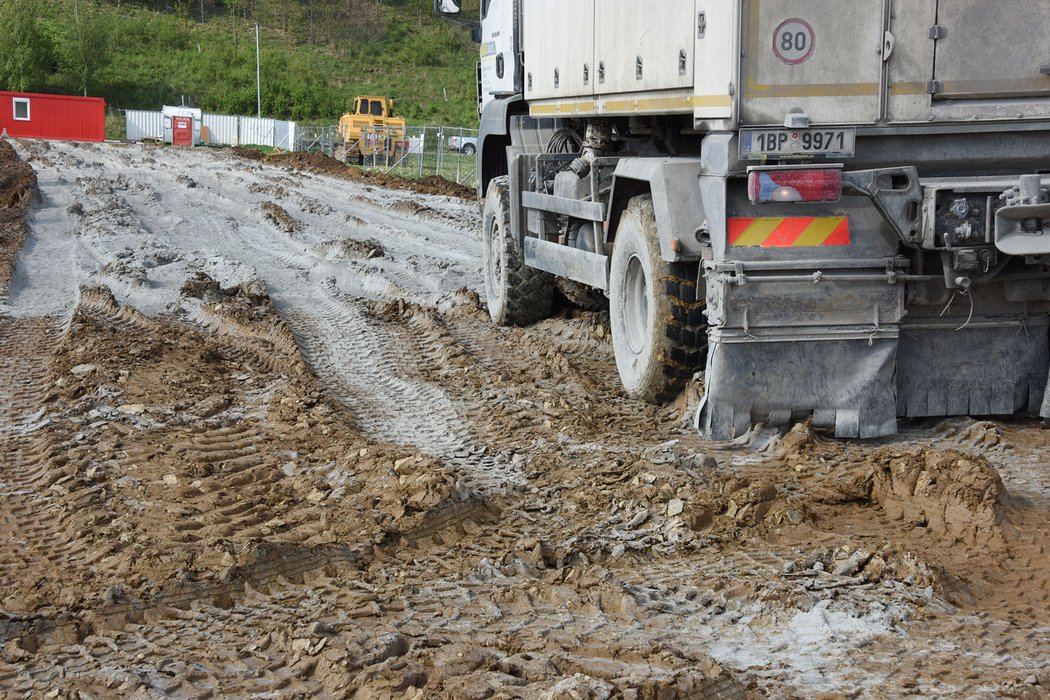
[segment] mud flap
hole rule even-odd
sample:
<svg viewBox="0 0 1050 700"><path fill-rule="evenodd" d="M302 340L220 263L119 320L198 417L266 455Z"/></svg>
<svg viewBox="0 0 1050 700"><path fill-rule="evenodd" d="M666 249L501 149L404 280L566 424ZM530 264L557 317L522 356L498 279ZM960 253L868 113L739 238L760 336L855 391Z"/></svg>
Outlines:
<svg viewBox="0 0 1050 700"><path fill-rule="evenodd" d="M1040 417L1046 420L1050 420L1050 379L1049 377L1046 390L1045 389L1042 405L1039 414Z"/></svg>
<svg viewBox="0 0 1050 700"><path fill-rule="evenodd" d="M755 422L780 425L812 415L815 427L834 429L836 437L875 437L894 434L896 430L896 402L894 377L897 357L897 337L888 333L841 339L781 339L763 342L753 337L742 337L713 330L710 337L705 396L696 416L697 428L709 439L729 440L746 433Z"/></svg>
<svg viewBox="0 0 1050 700"><path fill-rule="evenodd" d="M902 324L898 368L898 414L903 417L966 415L1045 415L1050 407L1045 396L1048 376L1048 336L1047 317L1023 317L974 319L967 327L964 319L933 320Z"/></svg>

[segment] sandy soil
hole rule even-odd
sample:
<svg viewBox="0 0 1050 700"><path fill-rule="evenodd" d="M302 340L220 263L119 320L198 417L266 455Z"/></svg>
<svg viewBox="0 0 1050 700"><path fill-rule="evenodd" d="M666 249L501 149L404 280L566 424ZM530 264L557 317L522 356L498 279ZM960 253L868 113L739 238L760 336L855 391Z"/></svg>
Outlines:
<svg viewBox="0 0 1050 700"><path fill-rule="evenodd" d="M40 192L0 316L0 684L8 697L701 698L790 697L1047 697L1050 675L1050 434L1037 424L962 419L910 425L894 440L848 442L827 440L800 424L784 436L761 431L735 444L706 444L688 426L698 386L664 409L631 402L619 392L604 313L563 307L555 317L527 329L494 329L482 309L477 207L459 198L397 191L221 153L135 146L15 143L36 174ZM21 220L1 191L0 216Z"/></svg>

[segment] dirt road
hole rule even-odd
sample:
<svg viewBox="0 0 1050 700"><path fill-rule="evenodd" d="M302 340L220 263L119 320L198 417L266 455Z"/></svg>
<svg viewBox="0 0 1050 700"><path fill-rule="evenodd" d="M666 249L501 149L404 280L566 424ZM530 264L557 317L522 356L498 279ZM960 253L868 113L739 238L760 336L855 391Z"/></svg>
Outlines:
<svg viewBox="0 0 1050 700"><path fill-rule="evenodd" d="M827 440L800 425L783 437L762 433L738 444L705 444L689 427L697 385L665 409L634 403L620 395L604 314L565 308L528 330L493 328L482 309L477 207L463 200L387 189L211 152L137 146L17 143L15 148L36 172L41 198L31 206L25 241L0 237L18 260L0 306L0 684L7 697L102 697L701 698L850 696L1046 697L1050 682L1050 434L1037 424L957 420L909 425L897 439L860 443Z"/></svg>

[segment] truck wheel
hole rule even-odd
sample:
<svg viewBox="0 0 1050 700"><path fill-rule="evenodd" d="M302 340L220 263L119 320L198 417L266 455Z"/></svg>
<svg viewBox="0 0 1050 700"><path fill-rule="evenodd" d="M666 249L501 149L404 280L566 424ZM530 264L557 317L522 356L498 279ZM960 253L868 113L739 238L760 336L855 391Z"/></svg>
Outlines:
<svg viewBox="0 0 1050 700"><path fill-rule="evenodd" d="M461 148L461 153L465 155L474 155L476 152L476 148L472 143L467 143Z"/></svg>
<svg viewBox="0 0 1050 700"><path fill-rule="evenodd" d="M512 234L510 224L509 177L503 176L490 181L486 195L483 217L483 247L485 288L490 316L497 324L507 326L521 326L531 324L549 315L553 299L554 277L548 273L525 266L524 253Z"/></svg>
<svg viewBox="0 0 1050 700"><path fill-rule="evenodd" d="M629 397L654 403L673 399L700 367L706 338L703 313L704 298L697 299L698 263L669 263L661 258L651 195L632 198L623 214L615 239L610 272L610 317L614 354L621 381Z"/></svg>

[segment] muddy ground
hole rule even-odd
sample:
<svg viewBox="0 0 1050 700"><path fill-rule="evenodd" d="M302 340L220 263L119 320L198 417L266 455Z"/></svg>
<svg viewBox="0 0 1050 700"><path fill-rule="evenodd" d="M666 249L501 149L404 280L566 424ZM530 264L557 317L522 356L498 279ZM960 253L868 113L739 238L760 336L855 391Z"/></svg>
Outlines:
<svg viewBox="0 0 1050 700"><path fill-rule="evenodd" d="M35 174L31 166L21 159L13 146L6 139L0 139L0 295L5 295L18 257L28 232L26 216L33 199L37 197L37 183Z"/></svg>
<svg viewBox="0 0 1050 700"><path fill-rule="evenodd" d="M473 201L477 196L474 189L447 179L439 175L432 175L419 178L406 178L376 170L365 170L354 167L349 167L341 161L321 153L313 152L285 152L272 154L262 157L259 151L238 148L233 150L236 154L254 160L263 160L268 163L284 166L296 170L364 182L384 187L416 192L421 194L450 196Z"/></svg>
<svg viewBox="0 0 1050 700"><path fill-rule="evenodd" d="M631 402L620 394L604 314L563 306L555 317L526 329L495 329L482 309L477 207L462 199L398 191L221 153L140 146L14 142L40 183L17 265L0 307L0 686L7 697L703 698L786 697L1046 697L1050 679L1050 433L1035 423L958 419L907 425L896 439L866 442L828 440L801 425L782 436L761 433L737 444L704 443L689 426L698 384L663 409ZM17 224L23 198L2 191L0 215Z"/></svg>

